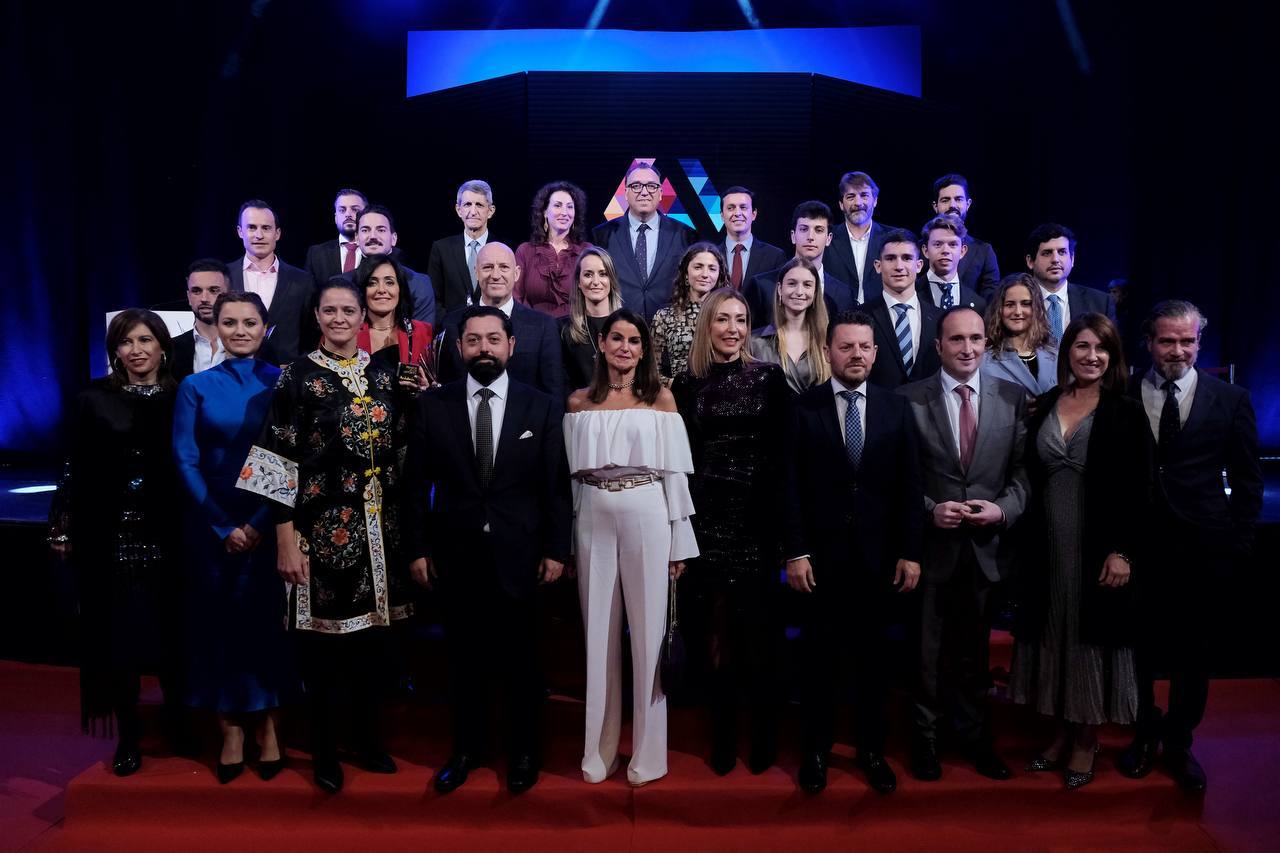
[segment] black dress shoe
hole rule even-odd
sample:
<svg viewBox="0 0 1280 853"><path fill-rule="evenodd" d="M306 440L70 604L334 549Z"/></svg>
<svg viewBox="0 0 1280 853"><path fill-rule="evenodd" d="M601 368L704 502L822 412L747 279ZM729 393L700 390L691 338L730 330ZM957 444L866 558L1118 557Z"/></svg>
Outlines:
<svg viewBox="0 0 1280 853"><path fill-rule="evenodd" d="M976 746L969 750L967 757L979 774L992 780L1003 781L1012 778L1013 774L1011 770L995 751L992 745L984 743Z"/></svg>
<svg viewBox="0 0 1280 853"><path fill-rule="evenodd" d="M520 794L532 788L537 783L539 772L537 766L532 756L526 754L515 757L509 762L507 772L507 789L513 794Z"/></svg>
<svg viewBox="0 0 1280 853"><path fill-rule="evenodd" d="M344 774L340 764L336 759L313 759L314 769L314 778L318 787L327 793L335 794L342 790L344 782Z"/></svg>
<svg viewBox="0 0 1280 853"><path fill-rule="evenodd" d="M459 754L451 757L436 773L433 783L436 791L441 794L447 794L464 784L470 771L479 765L478 760L466 754Z"/></svg>
<svg viewBox="0 0 1280 853"><path fill-rule="evenodd" d="M1155 761L1158 744L1157 740L1139 735L1133 741L1121 754L1117 759L1117 767L1121 773L1127 777L1137 779L1147 776L1153 768Z"/></svg>
<svg viewBox="0 0 1280 853"><path fill-rule="evenodd" d="M382 774L393 774L397 772L397 765L388 753L375 749L366 749L357 754L357 765L368 772Z"/></svg>
<svg viewBox="0 0 1280 853"><path fill-rule="evenodd" d="M135 742L122 740L118 745L113 757L112 766L113 773L119 777L125 777L134 774L141 766L141 754L139 745Z"/></svg>
<svg viewBox="0 0 1280 853"><path fill-rule="evenodd" d="M737 760L735 744L730 741L718 740L713 746L709 762L714 773L719 776L726 776L734 769Z"/></svg>
<svg viewBox="0 0 1280 853"><path fill-rule="evenodd" d="M825 789L827 782L827 759L826 755L814 752L805 756L799 769L798 780L799 787L808 794L816 794Z"/></svg>
<svg viewBox="0 0 1280 853"><path fill-rule="evenodd" d="M245 767L245 763L242 759L241 761L229 764L219 761L216 766L216 776L220 784L226 784L232 781L241 775Z"/></svg>
<svg viewBox="0 0 1280 853"><path fill-rule="evenodd" d="M881 794L889 794L896 790L896 775L881 754L869 752L864 754L859 754L857 761L858 766L864 771L872 788Z"/></svg>
<svg viewBox="0 0 1280 853"><path fill-rule="evenodd" d="M1203 793L1207 786L1207 778L1204 770L1189 750L1181 749L1172 750L1166 746L1162 761L1179 786L1190 793Z"/></svg>
<svg viewBox="0 0 1280 853"><path fill-rule="evenodd" d="M917 779L923 781L935 781L941 778L942 770L935 741L931 740L919 740L913 747L910 768L912 775Z"/></svg>
<svg viewBox="0 0 1280 853"><path fill-rule="evenodd" d="M260 778L264 781L269 781L274 778L282 771L286 764L286 758L282 750L279 758L274 760L259 760L257 764L257 771Z"/></svg>

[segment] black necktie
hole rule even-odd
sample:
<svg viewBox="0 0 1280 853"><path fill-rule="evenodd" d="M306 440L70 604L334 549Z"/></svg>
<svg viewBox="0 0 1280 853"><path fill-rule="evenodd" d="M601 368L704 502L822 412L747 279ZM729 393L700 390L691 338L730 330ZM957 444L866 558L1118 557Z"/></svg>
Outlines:
<svg viewBox="0 0 1280 853"><path fill-rule="evenodd" d="M650 225L642 223L638 228L638 232L635 243L635 255L636 263L639 269L641 279L646 281L649 275L647 253L647 237L646 232L650 229Z"/></svg>
<svg viewBox="0 0 1280 853"><path fill-rule="evenodd" d="M478 390L476 394L480 399L476 416L476 437L475 442L480 483L486 487L491 481L493 473L493 437L492 414L489 401L496 393L487 387Z"/></svg>
<svg viewBox="0 0 1280 853"><path fill-rule="evenodd" d="M1177 387L1172 380L1166 380L1160 387L1166 393L1159 421L1158 436L1158 447L1161 453L1169 452L1180 431L1180 418L1179 405L1176 397Z"/></svg>

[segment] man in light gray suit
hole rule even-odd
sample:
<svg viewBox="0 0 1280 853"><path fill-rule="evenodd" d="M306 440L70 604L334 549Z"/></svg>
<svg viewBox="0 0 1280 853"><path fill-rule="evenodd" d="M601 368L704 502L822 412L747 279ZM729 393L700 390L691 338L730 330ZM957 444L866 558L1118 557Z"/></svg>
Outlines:
<svg viewBox="0 0 1280 853"><path fill-rule="evenodd" d="M988 610L993 588L1007 575L1009 542L1003 535L1026 507L1029 485L1023 463L1025 394L1020 387L980 374L986 336L982 317L970 307L955 307L941 314L936 344L942 367L937 374L897 389L907 400L918 432L926 519L921 586L920 676L914 703L915 736L911 764L912 775L927 782L941 777L937 740L940 719L949 711L957 743L980 774L1000 781L1013 774L994 750L986 710L990 621Z"/></svg>

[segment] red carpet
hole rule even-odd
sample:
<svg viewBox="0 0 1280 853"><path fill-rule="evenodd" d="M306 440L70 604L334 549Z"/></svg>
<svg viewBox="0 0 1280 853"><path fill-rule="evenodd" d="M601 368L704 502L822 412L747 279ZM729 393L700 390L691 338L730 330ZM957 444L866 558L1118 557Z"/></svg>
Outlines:
<svg viewBox="0 0 1280 853"><path fill-rule="evenodd" d="M914 781L905 772L905 741L891 745L890 760L899 774L899 792L883 798L869 790L844 749L834 758L828 790L814 798L795 788L796 756L784 750L781 767L755 778L740 767L724 780L714 776L701 759L700 717L689 710L674 713L670 776L639 790L627 786L621 773L601 786L584 785L575 766L582 706L570 699L555 699L549 708L549 764L534 790L514 798L501 787L501 768L482 770L451 796L439 797L427 785L448 744L443 715L436 708L398 713L397 731L432 732L430 736L398 738L392 745L402 768L395 776L377 776L347 766L347 789L330 798L314 788L305 756L294 753L292 766L269 784L248 773L226 787L217 785L208 765L186 759L146 757L142 771L128 779L115 779L104 766L112 745L75 736L74 671L0 663L4 788L0 808L0 850L78 851L355 850L371 845L449 845L468 850L681 850L821 850L878 847L896 850L1008 850L1242 851L1274 849L1280 828L1280 766L1280 681L1216 681L1195 751L1208 771L1211 789L1204 799L1183 795L1159 769L1142 782L1122 778L1111 763L1128 736L1119 730L1107 733L1095 783L1078 792L1065 792L1057 775L1020 773L1009 783L989 782L954 760L946 760L943 780L928 784ZM1001 703L997 716L1001 753L1018 766L1043 732L1040 723ZM45 766L51 761L92 763L66 789L65 822L59 825L60 779Z"/></svg>

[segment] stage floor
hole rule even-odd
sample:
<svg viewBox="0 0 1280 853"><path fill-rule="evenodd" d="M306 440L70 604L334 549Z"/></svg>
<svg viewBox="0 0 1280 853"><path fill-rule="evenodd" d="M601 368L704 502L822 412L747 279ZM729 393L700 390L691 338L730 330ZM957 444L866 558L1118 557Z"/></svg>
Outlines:
<svg viewBox="0 0 1280 853"><path fill-rule="evenodd" d="M117 780L106 768L113 744L79 735L75 670L0 662L0 851L207 850L349 850L376 845L451 845L459 849L584 850L769 850L881 848L899 850L1111 850L1272 851L1280 830L1280 681L1270 679L1216 681L1195 748L1211 782L1204 798L1185 795L1160 769L1141 782L1122 778L1112 764L1128 733L1107 730L1094 784L1066 793L1058 775L1018 773L1009 783L990 782L949 757L940 783L919 783L908 776L901 730L888 755L899 776L899 792L885 798L870 792L846 748L838 748L827 791L814 798L795 788L796 754L784 747L780 767L752 777L741 765L723 780L713 775L702 756L701 716L688 708L672 713L671 775L640 790L628 787L621 773L598 787L582 784L576 765L581 733L581 703L553 696L548 713L548 761L540 782L527 794L513 798L502 789L500 770L482 769L460 790L441 798L428 788L431 774L446 755L446 716L438 706L398 708L392 749L402 768L395 776L378 776L347 767L347 787L333 798L314 788L306 755L291 751L292 765L268 784L248 772L230 785L218 786L211 773L212 748L203 760L148 756L137 776ZM1000 751L1016 767L1043 735L1043 725L1017 709L996 703Z"/></svg>

